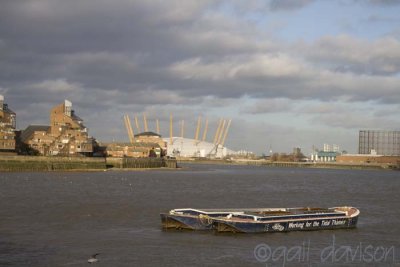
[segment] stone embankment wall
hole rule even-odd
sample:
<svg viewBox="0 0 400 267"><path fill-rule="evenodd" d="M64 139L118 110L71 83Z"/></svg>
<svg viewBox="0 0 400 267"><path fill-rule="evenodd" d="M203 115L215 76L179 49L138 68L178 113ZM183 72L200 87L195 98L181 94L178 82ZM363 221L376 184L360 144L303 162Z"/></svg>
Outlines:
<svg viewBox="0 0 400 267"><path fill-rule="evenodd" d="M49 157L27 156L0 156L0 171L55 171L78 170L82 171L87 170L104 170L110 168L127 168L132 169L163 168L177 168L177 161L173 159L151 158L98 158L76 157Z"/></svg>
<svg viewBox="0 0 400 267"><path fill-rule="evenodd" d="M153 158L116 158L108 157L107 160L107 167L118 168L140 168L144 169L151 168L177 168L177 161L173 159Z"/></svg>
<svg viewBox="0 0 400 267"><path fill-rule="evenodd" d="M95 170L106 169L106 162L104 158L99 158L69 157L49 157L27 156L0 156L0 171L51 171L74 170Z"/></svg>

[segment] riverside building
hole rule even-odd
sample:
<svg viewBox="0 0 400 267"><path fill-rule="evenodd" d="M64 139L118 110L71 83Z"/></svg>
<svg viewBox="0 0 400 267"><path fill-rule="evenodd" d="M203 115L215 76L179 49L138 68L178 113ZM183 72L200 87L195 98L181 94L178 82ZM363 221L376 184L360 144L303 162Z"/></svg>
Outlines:
<svg viewBox="0 0 400 267"><path fill-rule="evenodd" d="M47 155L74 156L87 156L92 155L94 140L88 136L88 129L85 127L81 118L77 116L72 108L72 103L66 99L64 102L52 108L50 112L50 126L44 125L30 125L21 133L21 141L24 145L25 151L30 154Z"/></svg>
<svg viewBox="0 0 400 267"><path fill-rule="evenodd" d="M16 136L15 132L16 128L16 113L12 111L4 101L4 96L0 94L0 153L4 153L15 152L16 146Z"/></svg>

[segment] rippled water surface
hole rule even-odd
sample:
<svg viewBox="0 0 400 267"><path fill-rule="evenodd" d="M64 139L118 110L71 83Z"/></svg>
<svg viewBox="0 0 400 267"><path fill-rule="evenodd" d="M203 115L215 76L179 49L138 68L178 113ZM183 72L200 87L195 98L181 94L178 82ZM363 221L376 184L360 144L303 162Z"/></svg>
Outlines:
<svg viewBox="0 0 400 267"><path fill-rule="evenodd" d="M184 165L184 170L173 171L167 170L52 173L0 173L0 266L86 266L90 255L100 253L96 266L334 266L400 266L400 172L390 171L340 170L200 165ZM356 206L361 210L358 228L351 230L338 230L261 234L219 234L204 232L174 231L162 231L159 213L175 208L219 208L320 206L329 207L342 205Z"/></svg>

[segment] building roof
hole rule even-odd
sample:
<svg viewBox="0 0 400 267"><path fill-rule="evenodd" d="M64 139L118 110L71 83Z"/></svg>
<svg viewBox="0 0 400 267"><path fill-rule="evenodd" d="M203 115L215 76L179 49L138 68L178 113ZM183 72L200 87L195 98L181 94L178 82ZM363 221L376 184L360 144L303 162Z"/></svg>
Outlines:
<svg viewBox="0 0 400 267"><path fill-rule="evenodd" d="M344 154L339 156L346 157L346 156L349 157L382 157L385 155L369 154Z"/></svg>
<svg viewBox="0 0 400 267"><path fill-rule="evenodd" d="M172 144L170 144L170 138L164 138L164 141L168 143L167 147L168 155L173 155L174 152L179 154L179 156L186 157L208 157L206 156L225 157L223 156L234 154L235 152L225 147L217 146L215 144L204 141L194 140L195 139L176 137L172 137Z"/></svg>
<svg viewBox="0 0 400 267"><path fill-rule="evenodd" d="M3 103L3 105L2 110L10 114L16 115L16 113L9 108L8 105L8 104Z"/></svg>
<svg viewBox="0 0 400 267"><path fill-rule="evenodd" d="M108 150L119 150L116 148L128 147L128 149L131 148L144 148L142 147L151 148L160 148L160 145L156 143L146 142L147 143L141 142L136 142L132 144L130 143L103 143L100 145L106 146Z"/></svg>
<svg viewBox="0 0 400 267"><path fill-rule="evenodd" d="M148 131L149 132L145 132L139 133L135 135L134 136L134 137L149 136L155 136L160 137L162 136L154 132Z"/></svg>
<svg viewBox="0 0 400 267"><path fill-rule="evenodd" d="M72 111L71 118L76 121L81 122L83 122L83 118L82 120L79 116L76 115L74 111Z"/></svg>
<svg viewBox="0 0 400 267"><path fill-rule="evenodd" d="M29 125L26 129L22 131L21 136L21 141L23 142L27 141L34 132L39 131L49 131L50 127L51 126L39 125Z"/></svg>

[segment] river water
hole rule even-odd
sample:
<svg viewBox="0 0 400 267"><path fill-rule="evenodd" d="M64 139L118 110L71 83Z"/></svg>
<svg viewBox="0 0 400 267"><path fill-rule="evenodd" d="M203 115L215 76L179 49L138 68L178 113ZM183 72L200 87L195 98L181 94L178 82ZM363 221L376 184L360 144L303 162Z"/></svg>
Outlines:
<svg viewBox="0 0 400 267"><path fill-rule="evenodd" d="M33 173L0 173L0 266L87 266L87 260L93 253L100 253L96 266L400 266L400 173L395 171L355 170L344 170L205 165L182 165L184 169L176 170ZM288 207L313 206L332 207L345 205L358 207L361 211L357 229L260 234L221 234L206 232L176 231L162 231L159 214L174 208L192 207L197 208Z"/></svg>

